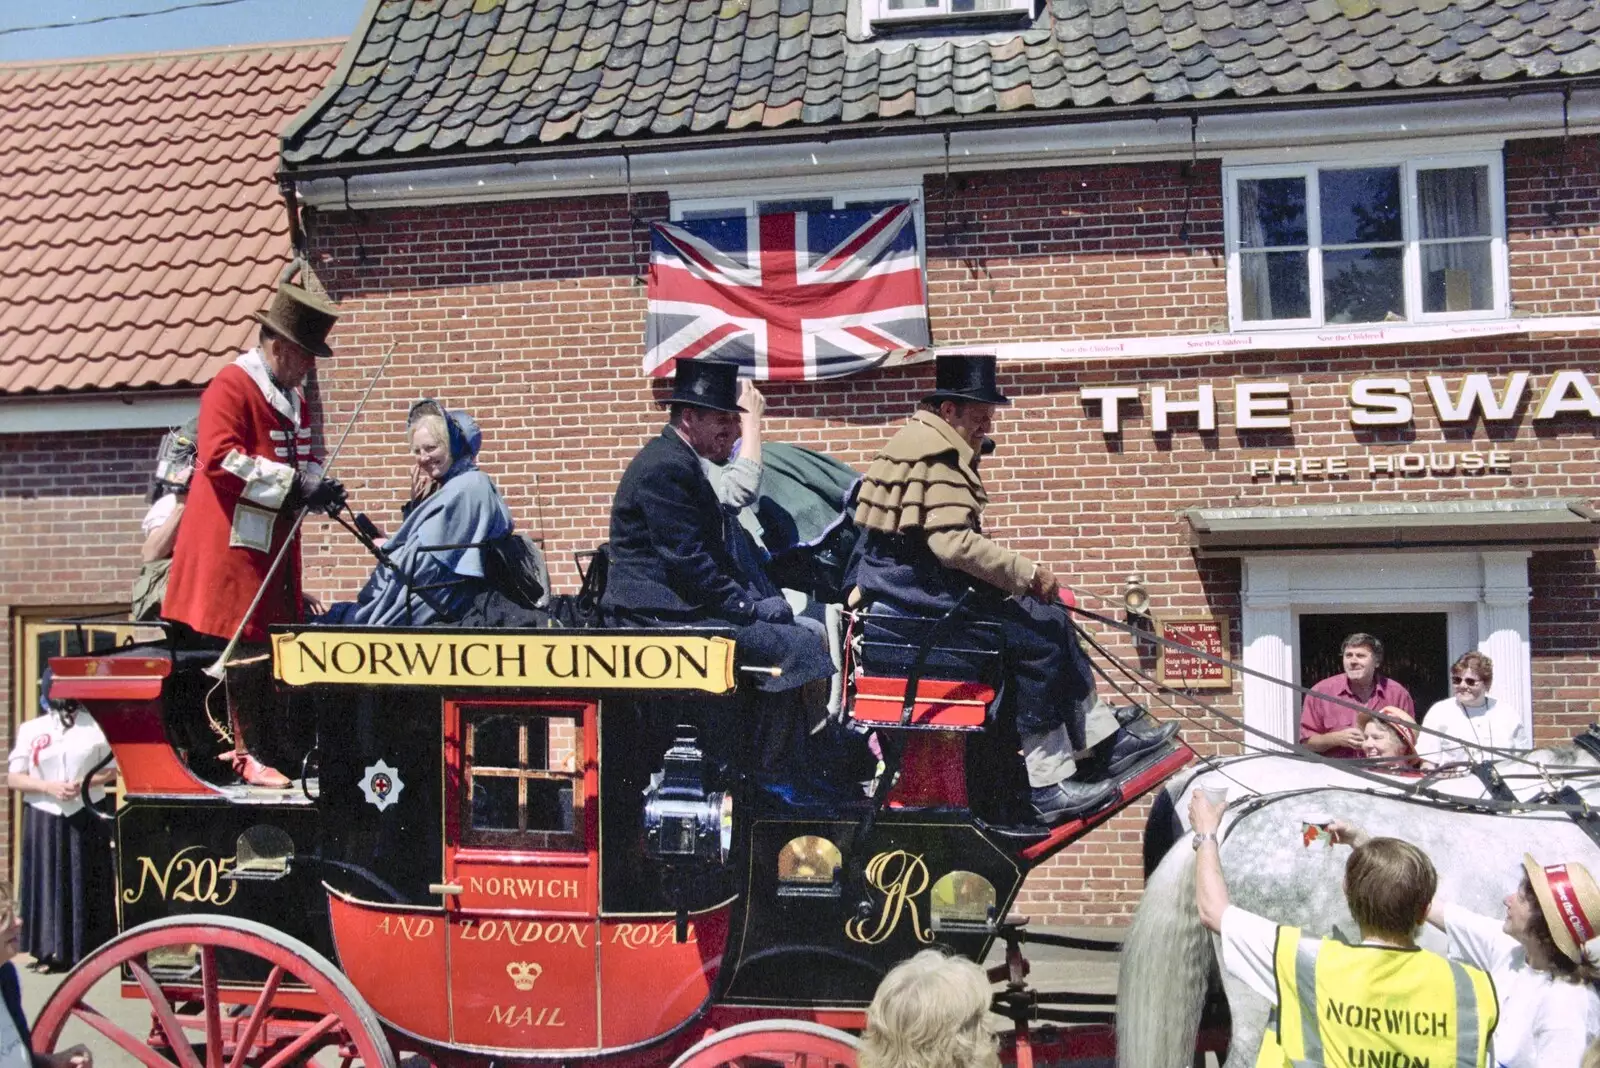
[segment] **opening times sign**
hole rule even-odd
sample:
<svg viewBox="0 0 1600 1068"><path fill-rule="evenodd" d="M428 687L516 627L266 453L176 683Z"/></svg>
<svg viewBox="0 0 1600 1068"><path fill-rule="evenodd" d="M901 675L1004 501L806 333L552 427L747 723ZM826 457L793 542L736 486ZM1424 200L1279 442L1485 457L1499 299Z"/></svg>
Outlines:
<svg viewBox="0 0 1600 1068"><path fill-rule="evenodd" d="M1158 647L1157 662L1157 676L1159 684L1174 689L1231 689L1231 670L1225 665L1163 644ZM1158 636L1168 642L1177 643L1213 657L1227 658L1229 654L1228 621L1207 616L1161 619L1155 622Z"/></svg>

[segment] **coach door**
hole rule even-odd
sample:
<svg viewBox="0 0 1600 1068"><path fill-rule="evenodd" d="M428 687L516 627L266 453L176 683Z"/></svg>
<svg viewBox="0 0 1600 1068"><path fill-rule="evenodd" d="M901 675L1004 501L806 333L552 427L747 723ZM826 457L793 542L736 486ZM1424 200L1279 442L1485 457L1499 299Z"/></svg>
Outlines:
<svg viewBox="0 0 1600 1068"><path fill-rule="evenodd" d="M450 922L449 963L453 1039L456 1043L503 1049L588 1049L598 1044L597 854L598 812L595 704L582 701L481 701L445 703L446 766L445 899Z"/></svg>

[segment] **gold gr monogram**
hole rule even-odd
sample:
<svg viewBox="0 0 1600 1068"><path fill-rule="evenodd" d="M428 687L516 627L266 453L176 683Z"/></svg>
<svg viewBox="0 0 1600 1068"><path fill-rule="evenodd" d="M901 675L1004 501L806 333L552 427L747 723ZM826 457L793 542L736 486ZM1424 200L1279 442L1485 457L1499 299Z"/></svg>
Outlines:
<svg viewBox="0 0 1600 1068"><path fill-rule="evenodd" d="M920 855L911 855L902 849L875 855L866 866L865 875L869 886L883 895L883 903L876 916L876 924L868 931L869 918L857 918L846 922L845 931L848 938L857 943L873 945L886 941L896 930L904 917L909 916L912 931L919 942L926 944L933 941L932 932L923 925L918 904L914 899L928 889L929 872Z"/></svg>

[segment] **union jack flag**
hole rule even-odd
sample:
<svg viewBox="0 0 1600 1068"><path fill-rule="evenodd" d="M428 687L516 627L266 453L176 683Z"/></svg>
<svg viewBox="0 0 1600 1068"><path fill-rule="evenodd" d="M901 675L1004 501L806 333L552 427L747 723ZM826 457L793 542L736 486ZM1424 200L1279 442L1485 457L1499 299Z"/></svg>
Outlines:
<svg viewBox="0 0 1600 1068"><path fill-rule="evenodd" d="M912 204L902 203L878 210L867 208L713 218L652 226L652 256L647 288L646 373L668 375L676 359L707 357L739 364L756 379L792 380L836 377L899 361L929 346L930 340Z"/></svg>

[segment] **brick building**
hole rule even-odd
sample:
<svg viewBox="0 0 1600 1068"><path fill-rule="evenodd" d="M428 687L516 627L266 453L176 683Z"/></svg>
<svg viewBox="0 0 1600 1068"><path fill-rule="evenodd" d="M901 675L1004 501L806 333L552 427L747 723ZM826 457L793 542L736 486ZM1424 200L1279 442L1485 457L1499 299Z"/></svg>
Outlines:
<svg viewBox="0 0 1600 1068"><path fill-rule="evenodd" d="M369 512L397 505L406 488L400 413L419 392L469 408L485 426L483 458L524 529L542 538L561 586L576 582L570 554L604 540L609 496L626 461L659 425L661 386L641 373L649 221L906 199L916 204L934 345L995 350L1013 406L998 421L999 452L986 466L994 534L1041 557L1117 615L1129 575L1143 581L1156 620L1221 620L1228 654L1277 677L1309 682L1335 671L1342 634L1370 629L1390 643L1390 670L1425 704L1448 695L1448 663L1473 647L1495 658L1495 695L1527 711L1540 742L1561 741L1590 722L1599 669L1595 535L1600 167L1600 14L1588 3L1149 2L862 0L467 4L374 5L327 90L286 131L283 161L317 278L348 312L319 387L337 426L392 338L398 355L358 430L346 483ZM863 466L928 386L929 368L910 365L830 381L769 383L770 433ZM1093 835L1030 880L1022 906L1047 922L1109 922L1127 916L1137 898L1142 810ZM1277 737L1295 730L1296 695L1254 678L1195 693ZM322 595L352 588L366 568L354 546L315 531L307 580ZM1188 740L1204 752L1238 752L1238 733L1181 700ZM1113 651L1155 668L1121 633L1097 627Z"/></svg>
<svg viewBox="0 0 1600 1068"><path fill-rule="evenodd" d="M340 427L391 339L399 347L340 464L357 506L378 515L399 504L408 486L400 419L419 393L471 409L486 429L483 459L524 529L542 538L560 586L575 584L570 553L601 542L615 479L662 417L641 362L650 220L901 199L915 203L934 345L994 349L1015 405L1000 418L989 525L1113 606L1137 574L1156 618L1225 621L1230 655L1285 679L1327 675L1340 633L1360 626L1390 640L1392 669L1424 703L1456 653L1479 646L1496 658L1495 693L1527 710L1541 742L1587 725L1596 674L1594 480L1595 261L1600 255L1600 15L1580 0L1418 4L1027 0L881 0L375 3L331 76L325 48L0 69L7 104L6 182L35 199L0 229L15 250L0 342L6 464L0 599L10 613L13 716L30 705L25 671L39 616L120 603L131 580L149 453L177 407L110 424L108 413L186 400L247 336L289 229L266 165L246 181L226 165L267 156L270 133L326 79L325 90L286 128L280 165L293 197L292 219L317 279L347 310L317 387L331 427ZM863 466L926 388L929 369L913 365L829 381L770 383L770 432ZM1046 922L1113 922L1130 912L1139 887L1139 813L1119 818L1030 879L1023 907ZM1237 677L1197 695L1275 735L1293 729L1292 694ZM317 525L306 548L311 591L349 595L367 570L359 548ZM180 229L162 214L188 196L208 254L165 260ZM1178 700L1197 749L1237 752L1238 735ZM190 305L227 273L197 268L237 258L255 265L202 314ZM199 220L237 187L252 189L250 224ZM257 105L227 104L204 78L213 74ZM1094 627L1118 655L1140 658L1128 640Z"/></svg>
<svg viewBox="0 0 1600 1068"><path fill-rule="evenodd" d="M7 207L0 223L0 608L6 617L6 655L0 659L0 686L10 699L6 747L16 724L37 710L38 673L49 656L78 647L80 633L51 619L127 613L156 448L166 430L195 413L199 389L254 336L247 314L263 306L290 253L287 222L275 179L276 131L327 80L338 54L337 43L322 43L0 66L0 184ZM81 633L95 647L124 638L127 628L95 624ZM10 817L0 845L13 857Z"/></svg>

